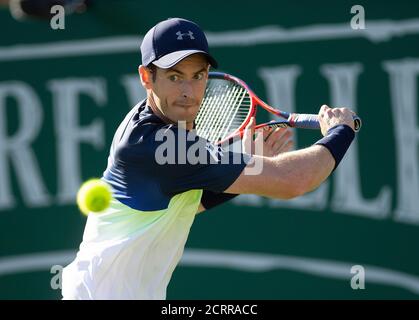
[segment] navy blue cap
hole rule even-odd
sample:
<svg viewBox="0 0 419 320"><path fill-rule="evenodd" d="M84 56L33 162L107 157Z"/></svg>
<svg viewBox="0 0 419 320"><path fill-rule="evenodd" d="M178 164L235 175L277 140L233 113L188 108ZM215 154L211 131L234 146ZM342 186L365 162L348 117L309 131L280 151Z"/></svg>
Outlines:
<svg viewBox="0 0 419 320"><path fill-rule="evenodd" d="M191 21L180 18L172 18L161 22L148 31L143 40L141 45L142 65L148 66L152 63L158 67L166 69L172 67L183 59L195 53L203 53L207 58L209 63L215 68L219 65L209 53L208 43L205 34L197 24Z"/></svg>

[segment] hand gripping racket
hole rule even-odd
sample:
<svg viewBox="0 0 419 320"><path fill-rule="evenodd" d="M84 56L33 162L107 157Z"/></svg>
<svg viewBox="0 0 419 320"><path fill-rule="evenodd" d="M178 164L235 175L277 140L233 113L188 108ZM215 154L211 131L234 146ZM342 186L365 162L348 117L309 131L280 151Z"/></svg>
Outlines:
<svg viewBox="0 0 419 320"><path fill-rule="evenodd" d="M290 113L273 108L260 99L248 86L245 82L231 75L218 72L210 72L206 90L199 112L195 121L195 126L198 135L214 143L220 144L238 135L242 136L245 128L252 116L255 116L258 106L283 119L260 124L254 127L257 129L265 126L278 127L289 127L309 129L320 129L320 125L316 114L308 114ZM359 131L362 124L361 120L358 116L354 115L354 123L355 131Z"/></svg>

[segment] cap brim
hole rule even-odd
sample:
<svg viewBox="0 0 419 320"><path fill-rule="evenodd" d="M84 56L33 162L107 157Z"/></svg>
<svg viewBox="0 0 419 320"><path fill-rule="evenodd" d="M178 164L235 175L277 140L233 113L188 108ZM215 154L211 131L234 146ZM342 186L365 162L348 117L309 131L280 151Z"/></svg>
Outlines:
<svg viewBox="0 0 419 320"><path fill-rule="evenodd" d="M152 62L152 63L158 67L165 69L173 67L175 65L185 58L193 54L197 53L201 53L205 55L212 67L217 68L218 64L216 60L210 55L207 52L199 50L183 50L179 51L173 52L164 56L159 59Z"/></svg>

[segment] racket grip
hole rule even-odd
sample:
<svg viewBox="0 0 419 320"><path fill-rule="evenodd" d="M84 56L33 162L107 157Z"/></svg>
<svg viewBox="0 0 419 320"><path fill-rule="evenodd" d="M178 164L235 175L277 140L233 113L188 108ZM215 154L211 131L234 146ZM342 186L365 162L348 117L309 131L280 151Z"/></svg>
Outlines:
<svg viewBox="0 0 419 320"><path fill-rule="evenodd" d="M288 120L290 124L291 127L306 129L320 129L320 124L318 120L318 116L314 114L303 114L293 113L295 114L291 114ZM359 131L362 125L362 120L356 115L353 116L354 124L354 131L357 132Z"/></svg>

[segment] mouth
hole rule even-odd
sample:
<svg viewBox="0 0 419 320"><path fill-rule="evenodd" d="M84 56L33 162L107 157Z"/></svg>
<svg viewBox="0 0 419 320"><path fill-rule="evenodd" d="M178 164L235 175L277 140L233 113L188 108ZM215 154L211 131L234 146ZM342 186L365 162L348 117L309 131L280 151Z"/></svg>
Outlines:
<svg viewBox="0 0 419 320"><path fill-rule="evenodd" d="M175 105L182 108L189 109L187 108L192 108L196 106L195 104L190 104L176 103Z"/></svg>

